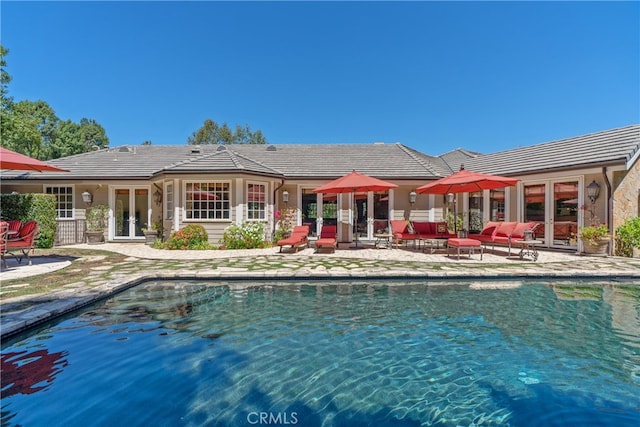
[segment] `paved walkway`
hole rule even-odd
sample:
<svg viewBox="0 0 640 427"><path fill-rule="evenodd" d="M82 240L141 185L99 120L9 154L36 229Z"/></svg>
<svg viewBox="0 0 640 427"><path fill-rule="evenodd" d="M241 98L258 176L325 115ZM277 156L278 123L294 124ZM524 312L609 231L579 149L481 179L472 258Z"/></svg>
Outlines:
<svg viewBox="0 0 640 427"><path fill-rule="evenodd" d="M45 295L11 297L11 287L2 286L1 320L0 331L3 337L7 336L147 280L161 278L205 279L209 280L314 278L421 279L432 281L444 281L472 279L517 280L532 278L575 280L592 277L608 280L622 279L640 283L640 259L609 257L587 257L568 253L547 251L541 252L538 261L522 260L515 254L507 256L506 252L485 253L481 261L477 253L470 257L462 256L459 260L442 252L432 254L410 249L351 249L345 244L333 254L318 254L309 248L293 253L279 253L277 248L224 251L177 251L157 250L142 244L125 244L110 243L101 245L75 245L68 248L113 251L127 256L124 262L113 265L103 262L106 257L90 256L73 260L63 257L34 256L33 266L19 265L14 259L8 258L9 268L0 272L0 280L23 279L27 282L29 276L48 273L65 268L73 268L74 262L88 262L96 265L83 280L65 285ZM21 283L12 286L29 286Z"/></svg>

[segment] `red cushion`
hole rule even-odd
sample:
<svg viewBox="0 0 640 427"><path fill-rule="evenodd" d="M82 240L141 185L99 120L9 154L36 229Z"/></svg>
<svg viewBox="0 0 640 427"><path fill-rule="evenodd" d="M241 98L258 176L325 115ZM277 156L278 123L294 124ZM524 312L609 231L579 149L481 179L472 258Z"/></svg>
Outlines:
<svg viewBox="0 0 640 427"><path fill-rule="evenodd" d="M434 233L440 235L449 234L447 224L446 222L436 222L434 226Z"/></svg>
<svg viewBox="0 0 640 427"><path fill-rule="evenodd" d="M407 224L408 222L405 220L391 220L390 222L393 234L402 233L406 232Z"/></svg>
<svg viewBox="0 0 640 427"><path fill-rule="evenodd" d="M477 247L481 246L481 242L477 240L473 239L465 238L452 238L448 239L448 246L459 247Z"/></svg>
<svg viewBox="0 0 640 427"><path fill-rule="evenodd" d="M516 227L514 229L511 234L511 237L515 239L520 239L524 237L524 231L529 230L533 228L535 224L535 222L526 222L522 223L517 223Z"/></svg>
<svg viewBox="0 0 640 427"><path fill-rule="evenodd" d="M494 236L499 237L506 237L510 236L513 231L518 223L516 222L502 222L495 231Z"/></svg>
<svg viewBox="0 0 640 427"><path fill-rule="evenodd" d="M501 222L497 222L489 221L483 229L480 234L482 235L486 235L490 236L494 234L495 229L501 224Z"/></svg>
<svg viewBox="0 0 640 427"><path fill-rule="evenodd" d="M323 225L321 231L320 238L335 238L337 230L337 226L335 225Z"/></svg>

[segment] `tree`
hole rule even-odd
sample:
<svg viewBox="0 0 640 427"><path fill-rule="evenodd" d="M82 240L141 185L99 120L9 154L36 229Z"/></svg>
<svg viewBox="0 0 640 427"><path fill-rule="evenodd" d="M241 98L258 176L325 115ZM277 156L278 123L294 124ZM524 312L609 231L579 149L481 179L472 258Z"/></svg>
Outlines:
<svg viewBox="0 0 640 427"><path fill-rule="evenodd" d="M104 148L108 146L109 142L104 128L93 119L82 118L78 125L70 120L62 121L58 118L51 106L43 100L31 101L25 100L15 103L8 93L8 85L12 77L5 71L7 50L0 45L0 94L1 108L0 127L1 137L0 142L2 146L38 159L45 160L91 151L96 148Z"/></svg>
<svg viewBox="0 0 640 427"><path fill-rule="evenodd" d="M266 144L267 142L261 131L252 132L249 125L240 126L236 125L234 133L225 121L220 127L214 120L206 119L203 124L203 126L196 131L187 139L187 143L191 145L206 144Z"/></svg>

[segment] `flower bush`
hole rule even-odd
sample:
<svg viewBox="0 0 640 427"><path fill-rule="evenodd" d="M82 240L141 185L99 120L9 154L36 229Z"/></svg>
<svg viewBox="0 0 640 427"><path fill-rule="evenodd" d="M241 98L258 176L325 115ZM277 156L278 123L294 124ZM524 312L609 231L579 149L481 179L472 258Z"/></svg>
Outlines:
<svg viewBox="0 0 640 427"><path fill-rule="evenodd" d="M273 236L273 243L286 237L292 230L295 223L296 215L296 211L290 208L286 208L281 211L279 210L275 211L274 216L276 220L276 229Z"/></svg>
<svg viewBox="0 0 640 427"><path fill-rule="evenodd" d="M610 238L609 230L605 222L600 222L598 217L593 210L593 205L590 209L583 205L579 208L586 211L590 212L590 226L578 227L578 234L580 239L588 242L592 244L595 244L602 239Z"/></svg>
<svg viewBox="0 0 640 427"><path fill-rule="evenodd" d="M204 227L196 224L191 224L178 231L172 233L169 239L162 245L165 249L176 250L185 250L190 249L194 250L214 249L208 242L208 236Z"/></svg>
<svg viewBox="0 0 640 427"><path fill-rule="evenodd" d="M579 228L579 235L582 240L594 243L598 242L601 239L610 237L609 232L607 225L603 223L599 225L593 225Z"/></svg>
<svg viewBox="0 0 640 427"><path fill-rule="evenodd" d="M615 251L617 256L633 257L633 248L640 248L640 216L627 221L616 229L616 240Z"/></svg>
<svg viewBox="0 0 640 427"><path fill-rule="evenodd" d="M264 224L260 222L244 222L240 225L234 224L225 229L221 242L223 249L245 249L264 248L268 246L265 240L264 233Z"/></svg>

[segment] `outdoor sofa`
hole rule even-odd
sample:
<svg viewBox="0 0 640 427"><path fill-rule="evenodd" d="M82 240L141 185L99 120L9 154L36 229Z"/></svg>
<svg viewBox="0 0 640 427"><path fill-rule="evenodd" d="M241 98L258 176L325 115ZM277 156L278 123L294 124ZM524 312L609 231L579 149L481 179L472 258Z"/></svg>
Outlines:
<svg viewBox="0 0 640 427"><path fill-rule="evenodd" d="M480 233L476 234L469 234L468 238L480 241L485 247L492 246L492 250L495 250L495 246L504 246L508 247L508 254L511 255L511 251L514 241L525 239L525 231L532 231L532 238L535 238L534 234L536 229L540 224L534 221L526 222L501 222L489 221Z"/></svg>
<svg viewBox="0 0 640 427"><path fill-rule="evenodd" d="M453 233L449 232L446 222L413 221L403 220L390 220L391 225L393 244L398 245L402 242L414 241L414 245L417 240L436 239L443 239L454 238L457 236Z"/></svg>

